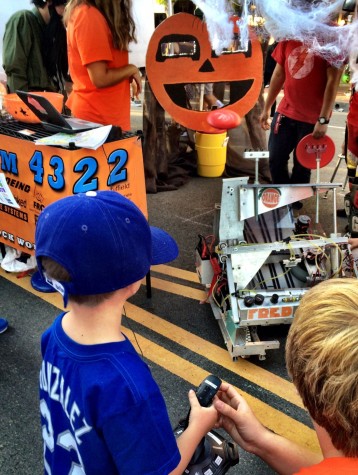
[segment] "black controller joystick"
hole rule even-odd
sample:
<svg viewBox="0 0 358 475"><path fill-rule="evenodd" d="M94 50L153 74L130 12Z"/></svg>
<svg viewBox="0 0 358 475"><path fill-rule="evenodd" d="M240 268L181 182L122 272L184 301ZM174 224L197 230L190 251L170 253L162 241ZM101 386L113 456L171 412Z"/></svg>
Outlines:
<svg viewBox="0 0 358 475"><path fill-rule="evenodd" d="M214 397L218 391L221 384L221 380L217 377L213 375L209 375L209 376L205 378L199 386L196 391L196 395L199 402L202 407L209 407L212 403ZM189 421L190 413L190 409L185 420L180 423L184 430L187 428Z"/></svg>
<svg viewBox="0 0 358 475"><path fill-rule="evenodd" d="M221 380L217 377L213 375L209 375L199 386L196 391L196 395L199 402L201 406L205 407L209 407L212 403L214 397L218 391L221 385Z"/></svg>
<svg viewBox="0 0 358 475"><path fill-rule="evenodd" d="M196 449L190 462L184 473L186 475L203 475L209 473L213 475L223 475L227 472L229 468L235 465L239 462L239 453L237 444L227 440L216 431L211 430L201 441ZM219 389L222 381L217 377L209 374L199 386L195 393L202 407L206 407L210 406L216 393ZM190 409L185 420L180 421L178 427L173 431L176 437L180 436L188 426L190 414Z"/></svg>

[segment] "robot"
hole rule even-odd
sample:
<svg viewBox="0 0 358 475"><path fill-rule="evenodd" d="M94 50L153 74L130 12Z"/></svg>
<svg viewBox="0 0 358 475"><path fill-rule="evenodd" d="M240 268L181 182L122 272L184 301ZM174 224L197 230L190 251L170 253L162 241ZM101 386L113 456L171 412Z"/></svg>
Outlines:
<svg viewBox="0 0 358 475"><path fill-rule="evenodd" d="M357 266L348 244L348 238L337 233L336 210L336 193L339 183L320 183L319 174L321 163L328 164L326 153L333 157L331 147L327 147L327 139L332 140L326 136L323 143L309 139L302 145L304 154L310 160L304 164L313 168L315 162L317 167L317 182L313 184L281 185L263 185L258 183L258 159L268 158L268 152L245 152L245 158L256 160L256 178L254 184L249 184L247 177L223 179L221 204L216 206L213 235L200 236L196 249L196 268L199 279L206 289L207 299L218 322L229 353L233 360L256 355L263 361L266 357L266 350L279 348L279 340L261 341L259 337L259 327L291 323L301 299L309 288L324 280L332 278L357 277ZM319 221L319 195L333 189L333 232L328 238ZM314 218L304 215L294 216L291 203L316 196L316 214Z"/></svg>

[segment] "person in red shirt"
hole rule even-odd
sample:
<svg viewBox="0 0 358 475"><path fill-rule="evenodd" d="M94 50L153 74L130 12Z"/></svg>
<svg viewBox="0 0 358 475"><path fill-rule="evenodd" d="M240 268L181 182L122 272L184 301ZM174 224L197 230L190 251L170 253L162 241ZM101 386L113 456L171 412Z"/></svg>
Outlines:
<svg viewBox="0 0 358 475"><path fill-rule="evenodd" d="M131 41L135 41L135 26L131 11L131 0L70 0L65 9L64 20L67 30L68 55L70 75L73 82L73 89L66 104L75 117L107 125L115 125L120 127L124 130L130 130L130 82L135 81L139 94L141 90L141 75L139 69L134 65L128 62L128 46Z"/></svg>
<svg viewBox="0 0 358 475"><path fill-rule="evenodd" d="M355 80L352 85L351 95L347 120L346 132L344 142L344 153L346 160L349 191L344 198L344 209L337 210L337 215L341 217L348 217L348 223L346 229L351 237L358 241L358 157L358 85Z"/></svg>
<svg viewBox="0 0 358 475"><path fill-rule="evenodd" d="M310 170L302 166L298 161L295 154L296 146L304 136L312 133L315 138L322 138L326 133L341 75L342 70L329 64L326 60L310 52L302 43L293 40L278 42L272 56L276 64L271 80L267 97L260 119L261 127L265 130L270 130L269 121L271 108L282 88L284 91L284 95L278 106L272 122L269 140L270 168L273 184L289 184L310 183ZM289 174L288 165L291 152L294 152L293 158L294 162L291 175Z"/></svg>
<svg viewBox="0 0 358 475"><path fill-rule="evenodd" d="M220 400L214 401L214 406L220 414L219 423L243 449L260 457L276 472L282 475L358 475L358 283L356 278L328 279L312 288L302 298L289 332L286 345L286 360L288 372L312 419L322 453L314 453L271 431L258 420L243 397L229 384L223 383L221 387Z"/></svg>

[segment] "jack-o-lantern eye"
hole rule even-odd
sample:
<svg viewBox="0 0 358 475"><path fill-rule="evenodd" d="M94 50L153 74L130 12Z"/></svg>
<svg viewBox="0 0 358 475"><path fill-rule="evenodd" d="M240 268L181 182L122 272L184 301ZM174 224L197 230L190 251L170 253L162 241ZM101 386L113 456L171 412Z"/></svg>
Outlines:
<svg viewBox="0 0 358 475"><path fill-rule="evenodd" d="M163 62L169 59L172 59L180 57L188 57L194 60L198 60L200 57L200 46L195 37L191 35L168 35L170 36L163 37L159 43L156 55L156 61Z"/></svg>
<svg viewBox="0 0 358 475"><path fill-rule="evenodd" d="M225 92L224 105L242 117L253 107L257 100L261 89L263 74L263 62L261 46L252 30L248 39L247 49L241 47L239 35L233 31L233 42L221 55L216 55L210 43L206 24L192 14L180 13L170 17L161 23L155 30L149 43L147 52L146 71L151 88L161 106L179 123L191 129L206 132L218 131L207 123L207 111L202 111L203 84L225 85ZM195 94L194 99L189 96Z"/></svg>
<svg viewBox="0 0 358 475"><path fill-rule="evenodd" d="M228 48L224 49L221 54L224 55L242 54L247 58L251 58L252 56L252 43L250 39L247 44L244 48L241 46L240 38L236 34L231 44ZM212 57L218 57L215 52L216 51L212 51Z"/></svg>

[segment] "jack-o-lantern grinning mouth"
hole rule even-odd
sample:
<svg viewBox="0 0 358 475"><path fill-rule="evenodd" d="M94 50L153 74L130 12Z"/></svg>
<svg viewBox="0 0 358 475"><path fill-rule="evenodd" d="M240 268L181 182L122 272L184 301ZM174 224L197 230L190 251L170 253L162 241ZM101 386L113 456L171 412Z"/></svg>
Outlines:
<svg viewBox="0 0 358 475"><path fill-rule="evenodd" d="M225 106L232 104L240 100L246 96L247 92L252 88L253 80L243 80L241 81L233 81L227 84L230 89L230 101L227 105L226 103ZM164 85L165 90L173 103L180 107L185 107L182 102L180 93L186 85L186 83L181 83L179 84L172 84ZM202 112L207 112L206 110Z"/></svg>

